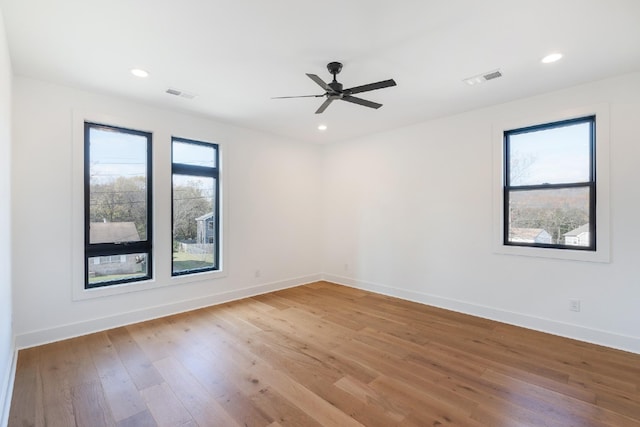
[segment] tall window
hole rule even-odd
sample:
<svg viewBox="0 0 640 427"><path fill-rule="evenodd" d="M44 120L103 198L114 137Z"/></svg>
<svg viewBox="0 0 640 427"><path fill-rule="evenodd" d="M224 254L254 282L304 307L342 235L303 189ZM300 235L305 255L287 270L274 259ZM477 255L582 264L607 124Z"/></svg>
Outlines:
<svg viewBox="0 0 640 427"><path fill-rule="evenodd" d="M219 209L218 145L214 144L174 137L172 141L172 191L173 195L172 224L173 237L172 262L172 276L215 270L219 270L220 232Z"/></svg>
<svg viewBox="0 0 640 427"><path fill-rule="evenodd" d="M564 249L596 250L596 217L595 136L595 116L590 116L512 130L504 131L504 245L527 246Z"/></svg>
<svg viewBox="0 0 640 427"><path fill-rule="evenodd" d="M152 270L151 157L151 133L85 122L84 127L84 196L85 214L85 288L93 288L150 279Z"/></svg>

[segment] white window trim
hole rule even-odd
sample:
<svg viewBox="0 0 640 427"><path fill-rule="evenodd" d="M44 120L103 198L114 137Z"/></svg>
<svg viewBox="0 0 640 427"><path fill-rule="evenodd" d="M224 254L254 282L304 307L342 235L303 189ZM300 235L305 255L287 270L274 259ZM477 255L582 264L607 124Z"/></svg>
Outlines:
<svg viewBox="0 0 640 427"><path fill-rule="evenodd" d="M106 297L140 291L146 291L171 286L212 280L228 276L226 267L227 249L227 232L226 173L225 149L224 144L216 141L219 151L219 168L220 191L219 197L221 226L219 243L220 249L220 270L171 277L171 215L166 215L167 208L160 212L158 207L171 206L170 186L171 180L171 135L178 133L192 139L206 142L211 139L201 135L189 135L181 129L161 129L157 126L149 125L142 120L130 120L103 114L78 110L73 110L72 123L73 128L71 181L72 185L72 230L71 261L72 281L71 298L75 301ZM84 126L85 121L145 131L152 133L153 159L152 177L153 187L153 244L152 255L154 260L153 264L152 279L89 289L85 289L84 265Z"/></svg>
<svg viewBox="0 0 640 427"><path fill-rule="evenodd" d="M535 117L529 117L493 125L493 225L492 240L493 252L498 254L593 262L610 263L610 117L608 104L600 104L586 107L582 107ZM504 229L503 225L504 219L503 199L504 177L504 131L587 116L596 115L596 144L595 151L596 163L595 167L596 181L596 251L590 251L552 248L525 247L505 245L503 237Z"/></svg>

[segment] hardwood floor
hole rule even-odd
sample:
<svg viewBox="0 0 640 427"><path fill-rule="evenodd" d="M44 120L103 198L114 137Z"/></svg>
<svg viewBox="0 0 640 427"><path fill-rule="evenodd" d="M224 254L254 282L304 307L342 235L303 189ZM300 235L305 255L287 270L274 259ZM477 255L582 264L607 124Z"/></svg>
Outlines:
<svg viewBox="0 0 640 427"><path fill-rule="evenodd" d="M20 351L8 426L89 426L250 426L446 426L640 426L640 356L323 282L317 283Z"/></svg>

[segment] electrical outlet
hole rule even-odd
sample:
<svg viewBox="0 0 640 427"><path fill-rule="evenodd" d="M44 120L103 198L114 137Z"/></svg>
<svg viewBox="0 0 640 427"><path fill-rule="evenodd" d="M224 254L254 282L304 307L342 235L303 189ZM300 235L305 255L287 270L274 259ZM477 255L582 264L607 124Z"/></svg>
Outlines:
<svg viewBox="0 0 640 427"><path fill-rule="evenodd" d="M344 271L346 271L344 272L349 271L349 265L350 264L346 263L344 265Z"/></svg>
<svg viewBox="0 0 640 427"><path fill-rule="evenodd" d="M581 311L581 301L577 299L570 299L569 302L569 309L570 311L579 312Z"/></svg>
<svg viewBox="0 0 640 427"><path fill-rule="evenodd" d="M261 271L260 269L256 269L255 272L255 278L260 278L261 276Z"/></svg>

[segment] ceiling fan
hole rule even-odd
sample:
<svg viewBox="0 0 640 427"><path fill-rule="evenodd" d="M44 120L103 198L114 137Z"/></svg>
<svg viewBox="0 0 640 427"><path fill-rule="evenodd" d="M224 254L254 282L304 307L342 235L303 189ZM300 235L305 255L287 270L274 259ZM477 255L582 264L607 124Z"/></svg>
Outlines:
<svg viewBox="0 0 640 427"><path fill-rule="evenodd" d="M341 100L368 107L376 109L380 108L382 104L377 103L360 98L351 95L355 94L380 89L393 86L396 86L396 82L392 79L382 81L354 87L343 90L343 85L336 80L336 76L342 69L343 64L339 62L330 62L327 66L328 71L333 75L333 80L329 83L325 83L321 78L314 74L306 73L308 77L325 90L325 94L315 95L289 96L275 97L271 99L301 98L308 97L325 97L327 98L315 112L317 114L324 112L327 107L335 100Z"/></svg>

